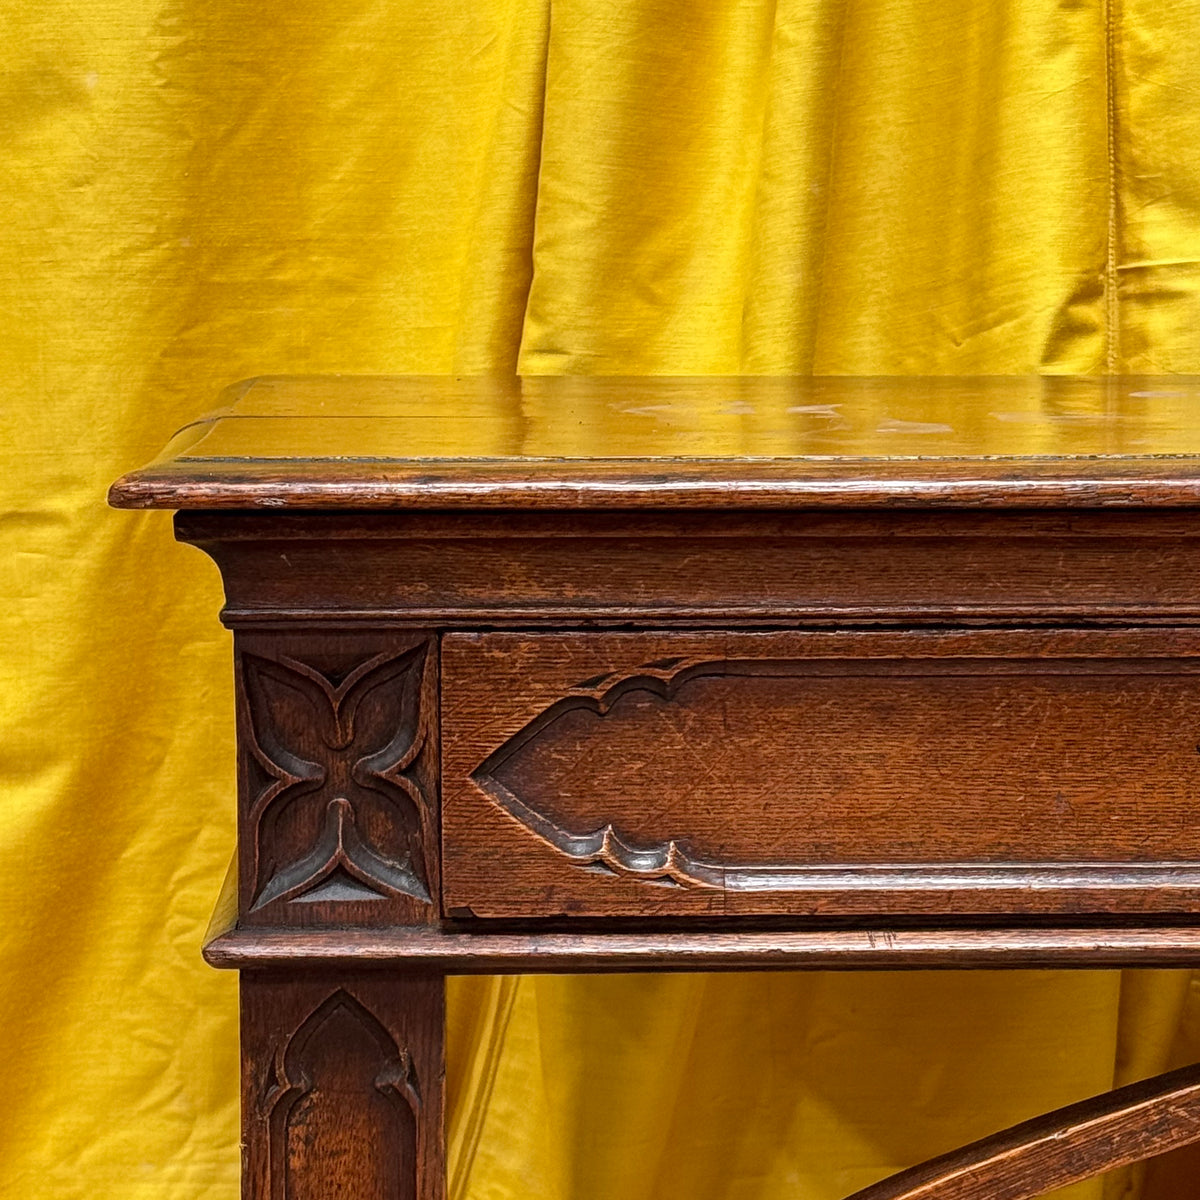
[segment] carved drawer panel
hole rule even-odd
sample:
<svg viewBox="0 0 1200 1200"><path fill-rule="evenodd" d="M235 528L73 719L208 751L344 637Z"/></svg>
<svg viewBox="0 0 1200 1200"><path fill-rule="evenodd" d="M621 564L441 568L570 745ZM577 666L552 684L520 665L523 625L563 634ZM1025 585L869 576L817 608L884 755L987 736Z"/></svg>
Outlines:
<svg viewBox="0 0 1200 1200"><path fill-rule="evenodd" d="M1200 634L1162 629L1136 632L1067 631L843 632L717 634L447 634L442 643L443 903L450 915L492 917L579 915L1101 913L1200 911Z"/></svg>

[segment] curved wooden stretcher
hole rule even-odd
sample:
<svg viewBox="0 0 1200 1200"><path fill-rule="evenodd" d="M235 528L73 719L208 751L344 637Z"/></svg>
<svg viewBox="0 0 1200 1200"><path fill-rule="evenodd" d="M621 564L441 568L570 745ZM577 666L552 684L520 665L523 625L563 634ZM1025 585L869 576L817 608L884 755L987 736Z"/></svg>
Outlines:
<svg viewBox="0 0 1200 1200"><path fill-rule="evenodd" d="M893 1176L853 1194L848 1200L1030 1200L1045 1193L1200 1140L1200 1066L1189 1066L1047 1113Z"/></svg>

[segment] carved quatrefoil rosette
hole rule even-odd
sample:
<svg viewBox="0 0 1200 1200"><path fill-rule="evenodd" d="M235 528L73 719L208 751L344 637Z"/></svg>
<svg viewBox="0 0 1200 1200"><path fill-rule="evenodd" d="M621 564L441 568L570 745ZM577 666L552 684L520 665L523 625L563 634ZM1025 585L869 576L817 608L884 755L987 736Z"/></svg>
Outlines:
<svg viewBox="0 0 1200 1200"><path fill-rule="evenodd" d="M425 641L396 653L384 651L346 664L279 653L271 657L244 650L240 656L247 802L242 827L252 846L247 895L251 914L275 905L396 901L429 907L433 891L426 848L436 847L436 823L427 792L434 660Z"/></svg>

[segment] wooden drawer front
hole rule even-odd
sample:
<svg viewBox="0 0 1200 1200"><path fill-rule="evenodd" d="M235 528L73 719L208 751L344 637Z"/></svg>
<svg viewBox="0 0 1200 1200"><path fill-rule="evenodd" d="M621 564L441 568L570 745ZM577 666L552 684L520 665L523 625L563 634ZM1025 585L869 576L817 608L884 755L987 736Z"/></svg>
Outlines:
<svg viewBox="0 0 1200 1200"><path fill-rule="evenodd" d="M1200 911L1200 752L1200 634L1188 631L978 631L914 633L850 632L731 634L451 634L442 639L443 901L448 914L493 917L577 915L790 914L1103 913Z"/></svg>

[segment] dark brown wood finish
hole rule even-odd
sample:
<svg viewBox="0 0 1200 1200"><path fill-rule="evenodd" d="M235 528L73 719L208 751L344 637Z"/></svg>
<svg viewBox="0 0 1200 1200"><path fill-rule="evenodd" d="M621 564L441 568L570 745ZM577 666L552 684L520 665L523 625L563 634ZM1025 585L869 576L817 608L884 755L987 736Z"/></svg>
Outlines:
<svg viewBox="0 0 1200 1200"><path fill-rule="evenodd" d="M1194 820L1200 753L1200 380L545 380L261 379L231 389L226 409L183 430L160 461L114 484L114 505L178 508L176 532L220 565L236 647L239 777L237 884L204 951L210 963L242 969L247 1200L437 1200L442 1193L442 979L447 972L1168 965L1200 962L1200 840ZM1198 1138L1191 1074L1142 1085L1035 1121L862 1192L858 1200L1016 1200Z"/></svg>
<svg viewBox="0 0 1200 1200"><path fill-rule="evenodd" d="M1200 435L1193 416L1200 389L1197 379L952 378L913 379L793 378L671 379L267 378L237 384L227 394L228 407L180 431L164 458L114 485L113 501L129 507L323 509L459 508L636 510L693 507L723 510L916 506L985 508L1197 505L1200 501Z"/></svg>
<svg viewBox="0 0 1200 1200"><path fill-rule="evenodd" d="M969 632L830 632L734 634L450 634L444 640L444 903L451 916L633 916L786 914L1191 912L1200 909L1200 844L1192 800L1200 789L1200 631L1115 632L981 630Z"/></svg>
<svg viewBox="0 0 1200 1200"><path fill-rule="evenodd" d="M409 925L436 921L439 895L437 645L434 637L405 630L242 631L236 639L239 733L240 819L239 823L241 920L245 924Z"/></svg>
<svg viewBox="0 0 1200 1200"><path fill-rule="evenodd" d="M629 624L715 626L831 621L948 622L1200 620L1200 526L1189 513L1155 510L1065 513L910 512L886 513L650 513L636 520L619 514L375 514L180 513L177 536L202 548L220 564L226 588L225 620L232 625L271 620L388 620L440 626Z"/></svg>
<svg viewBox="0 0 1200 1200"><path fill-rule="evenodd" d="M1066 476L1054 461L1016 469L1007 462L933 464L916 471L910 464L880 463L868 476L847 478L842 464L813 463L799 479L791 465L704 459L672 470L667 477L658 462L617 459L563 464L480 464L452 470L399 464L383 480L354 463L322 462L318 479L307 464L254 465L229 474L168 465L122 481L112 498L128 508L185 507L209 510L264 508L307 510L373 510L394 508L668 509L694 507L724 510L795 508L858 508L902 503L912 507L1047 508L1143 505L1193 506L1200 502L1200 480L1173 464L1146 457L1091 464Z"/></svg>
<svg viewBox="0 0 1200 1200"><path fill-rule="evenodd" d="M1200 926L1123 927L1084 925L1039 927L1008 924L992 928L964 928L945 925L848 928L827 925L804 929L758 930L715 928L708 922L697 922L685 930L586 926L575 930L524 928L516 931L469 924L375 930L232 928L213 935L205 947L205 958L212 966L245 970L286 965L368 967L399 973L441 971L451 974L564 973L700 971L938 969L1171 967L1200 965Z"/></svg>

